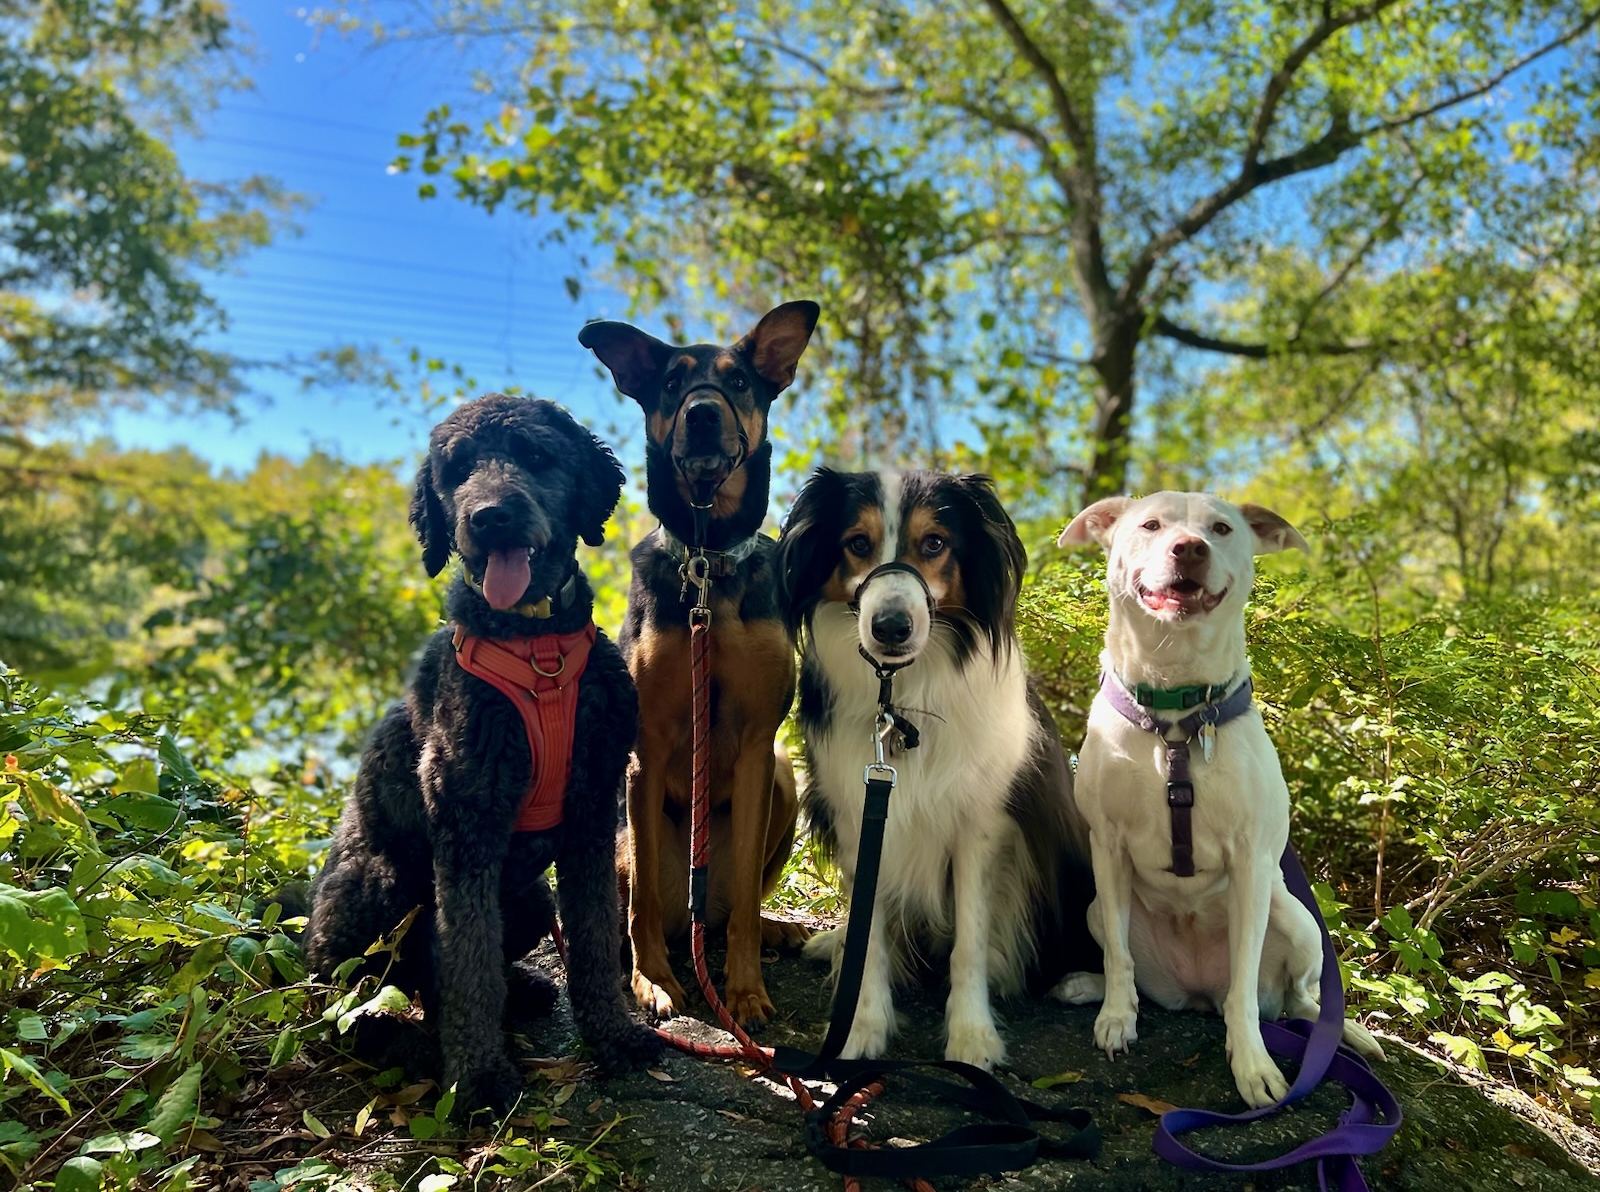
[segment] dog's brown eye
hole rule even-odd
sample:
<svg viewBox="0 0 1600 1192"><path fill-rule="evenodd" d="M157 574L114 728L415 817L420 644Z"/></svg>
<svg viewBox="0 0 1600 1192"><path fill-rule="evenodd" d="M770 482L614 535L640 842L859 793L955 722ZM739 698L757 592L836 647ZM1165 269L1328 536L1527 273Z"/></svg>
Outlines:
<svg viewBox="0 0 1600 1192"><path fill-rule="evenodd" d="M1213 531L1220 536L1225 536L1233 532L1233 528L1228 522L1219 521L1212 526Z"/></svg>
<svg viewBox="0 0 1600 1192"><path fill-rule="evenodd" d="M865 534L858 534L846 540L845 549L851 554L862 558L866 557L871 553L872 545L870 540Z"/></svg>
<svg viewBox="0 0 1600 1192"><path fill-rule="evenodd" d="M1160 528L1160 524L1159 520L1152 518L1143 523L1142 527L1144 530L1153 532Z"/></svg>
<svg viewBox="0 0 1600 1192"><path fill-rule="evenodd" d="M731 388L737 391L742 391L748 388L749 382L742 374L735 374L730 379L729 383Z"/></svg>
<svg viewBox="0 0 1600 1192"><path fill-rule="evenodd" d="M922 540L921 549L924 557L931 558L937 557L945 551L947 544L946 540L938 535L928 535Z"/></svg>

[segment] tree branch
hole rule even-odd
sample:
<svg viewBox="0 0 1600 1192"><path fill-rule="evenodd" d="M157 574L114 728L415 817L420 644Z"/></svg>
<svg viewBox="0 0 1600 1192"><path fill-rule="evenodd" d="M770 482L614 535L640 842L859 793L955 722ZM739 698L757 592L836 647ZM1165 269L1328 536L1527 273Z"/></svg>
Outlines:
<svg viewBox="0 0 1600 1192"><path fill-rule="evenodd" d="M1091 177L1095 169L1095 158L1092 134L1082 119L1065 88L1058 70L1028 33L1005 0L985 0L986 5L1030 68L1042 79L1049 93L1053 109L1078 157L1077 167Z"/></svg>
<svg viewBox="0 0 1600 1192"><path fill-rule="evenodd" d="M1229 207L1261 187L1330 165L1351 149L1378 134L1398 131L1481 97L1533 63L1582 36L1600 22L1600 11L1596 11L1566 32L1520 58L1486 80L1407 113L1382 119L1360 128L1352 128L1345 119L1336 118L1322 136L1280 156L1262 162L1247 156L1236 174L1225 185L1196 201L1174 224L1148 242L1131 267L1118 296L1127 301L1138 297L1160 257L1199 233ZM1269 111L1264 99L1262 111L1274 113L1279 99L1274 99Z"/></svg>
<svg viewBox="0 0 1600 1192"><path fill-rule="evenodd" d="M1101 220L1101 193L1093 131L1070 97L1055 65L1025 29L1006 0L984 0L988 8L1025 62L1046 86L1054 112L1072 148L1075 158L1052 173L1068 197L1072 217L1074 266L1085 305L1096 323L1109 315L1115 296L1107 269Z"/></svg>
<svg viewBox="0 0 1600 1192"><path fill-rule="evenodd" d="M1275 121L1278 108L1299 71L1314 53L1344 29L1368 19L1395 4L1399 0L1375 0L1336 17L1325 7L1323 19L1301 42L1294 46L1277 69L1269 78L1254 120L1244 156L1246 164L1258 161Z"/></svg>
<svg viewBox="0 0 1600 1192"><path fill-rule="evenodd" d="M1179 325L1164 316L1157 316L1150 326L1154 333L1191 347L1216 353L1254 359L1264 359L1286 356L1316 356L1331 357L1361 355L1384 351L1397 345L1398 341L1391 340L1305 343L1296 337L1280 345L1232 340L1207 335Z"/></svg>

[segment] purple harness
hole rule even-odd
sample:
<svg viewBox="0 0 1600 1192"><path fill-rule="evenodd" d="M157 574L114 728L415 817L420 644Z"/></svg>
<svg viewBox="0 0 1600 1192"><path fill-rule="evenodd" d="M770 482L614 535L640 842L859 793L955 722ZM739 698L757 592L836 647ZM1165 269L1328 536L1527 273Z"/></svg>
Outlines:
<svg viewBox="0 0 1600 1192"><path fill-rule="evenodd" d="M1402 1125L1402 1112L1396 1099L1360 1057L1341 1046L1344 1017L1344 999L1337 957L1308 880L1291 846L1286 848L1279 862L1288 890L1311 912L1321 935L1323 959L1320 981L1320 1014L1315 1024L1301 1019L1260 1024L1267 1049L1301 1064L1286 1097L1273 1105L1233 1115L1200 1109L1174 1109L1161 1116L1153 1141L1154 1152L1170 1163L1189 1170L1243 1174L1284 1168L1315 1159L1321 1192L1368 1192L1355 1157L1373 1154L1385 1146ZM1254 1163L1229 1163L1200 1154L1179 1141L1178 1135L1209 1127L1245 1124L1267 1117L1304 1098L1328 1077L1345 1086L1352 1094L1351 1104L1332 1130L1277 1157ZM1194 799L1189 747L1194 738L1240 716L1251 706L1252 688L1248 680L1221 702L1208 705L1175 723L1160 720L1136 702L1117 679L1103 674L1100 691L1123 717L1142 730L1165 736L1174 727L1184 732L1185 740L1167 742L1168 767L1167 798L1172 820L1174 875L1193 876L1191 815Z"/></svg>

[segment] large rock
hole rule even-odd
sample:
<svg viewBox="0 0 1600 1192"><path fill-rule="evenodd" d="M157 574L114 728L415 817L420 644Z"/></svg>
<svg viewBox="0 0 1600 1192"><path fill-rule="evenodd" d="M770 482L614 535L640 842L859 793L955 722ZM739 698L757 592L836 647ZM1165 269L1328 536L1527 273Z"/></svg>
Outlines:
<svg viewBox="0 0 1600 1192"><path fill-rule="evenodd" d="M1095 1162L1048 1162L993 1182L1005 1189L1163 1190L1316 1188L1311 1168L1247 1178L1185 1174L1152 1154L1153 1113L1116 1098L1129 1092L1175 1104L1231 1110L1242 1109L1226 1066L1222 1023L1214 1015L1167 1013L1145 1006L1133 1052L1110 1061L1089 1042L1094 1010L1019 999L1001 1008L1010 1057L1004 1076L1019 1093L1041 1100L1088 1107L1104 1136L1103 1152ZM743 1066L703 1061L673 1051L655 1069L671 1081L645 1072L593 1083L567 1102L597 1119L624 1118L605 1144L637 1186L670 1191L693 1189L835 1192L840 1182L806 1153L800 1112L787 1090L748 1076ZM1426 1192L1528 1188L1548 1192L1598 1188L1600 1182L1559 1142L1522 1116L1406 1047L1392 1043L1381 1073L1404 1106L1405 1125L1386 1151L1362 1165L1374 1189ZM1301 1106L1246 1128L1198 1136L1201 1145L1219 1157L1247 1161L1267 1157L1332 1126L1345 1102L1341 1090L1324 1086ZM800 958L785 957L767 966L767 980L780 1017L760 1034L763 1042L813 1047L821 1038L830 1003L822 969ZM958 1120L948 1109L917 1104L909 1091L892 1085L870 1114L874 1141L924 1139L943 1133ZM942 1044L942 990L920 989L903 994L896 1055L937 1058ZM574 1045L564 1003L531 1042L543 1054ZM1028 1086L1037 1078L1067 1072L1081 1077L1042 1093ZM675 1028L705 1039L719 1037L702 1025L680 1018Z"/></svg>

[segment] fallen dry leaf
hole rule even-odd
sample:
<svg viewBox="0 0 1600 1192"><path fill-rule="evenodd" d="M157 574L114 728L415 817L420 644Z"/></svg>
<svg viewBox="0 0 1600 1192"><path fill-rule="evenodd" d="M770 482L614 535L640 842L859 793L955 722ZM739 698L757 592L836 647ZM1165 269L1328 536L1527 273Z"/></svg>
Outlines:
<svg viewBox="0 0 1600 1192"><path fill-rule="evenodd" d="M435 1087L433 1081L421 1081L405 1087L393 1093L382 1094L383 1103L390 1106L405 1106L413 1104L428 1092Z"/></svg>
<svg viewBox="0 0 1600 1192"><path fill-rule="evenodd" d="M663 1083L671 1083L675 1082L675 1078L663 1070L657 1069L646 1069L648 1075Z"/></svg>
<svg viewBox="0 0 1600 1192"><path fill-rule="evenodd" d="M597 1098L587 1106L585 1112L590 1116L597 1115L603 1105L603 1098Z"/></svg>
<svg viewBox="0 0 1600 1192"><path fill-rule="evenodd" d="M1115 1099L1158 1116L1178 1108L1171 1103L1144 1095L1140 1093L1118 1093Z"/></svg>
<svg viewBox="0 0 1600 1192"><path fill-rule="evenodd" d="M1077 1083L1083 1079L1083 1073L1075 1071L1065 1071L1056 1074L1044 1076L1036 1079L1030 1083L1033 1088L1044 1090L1067 1084Z"/></svg>

